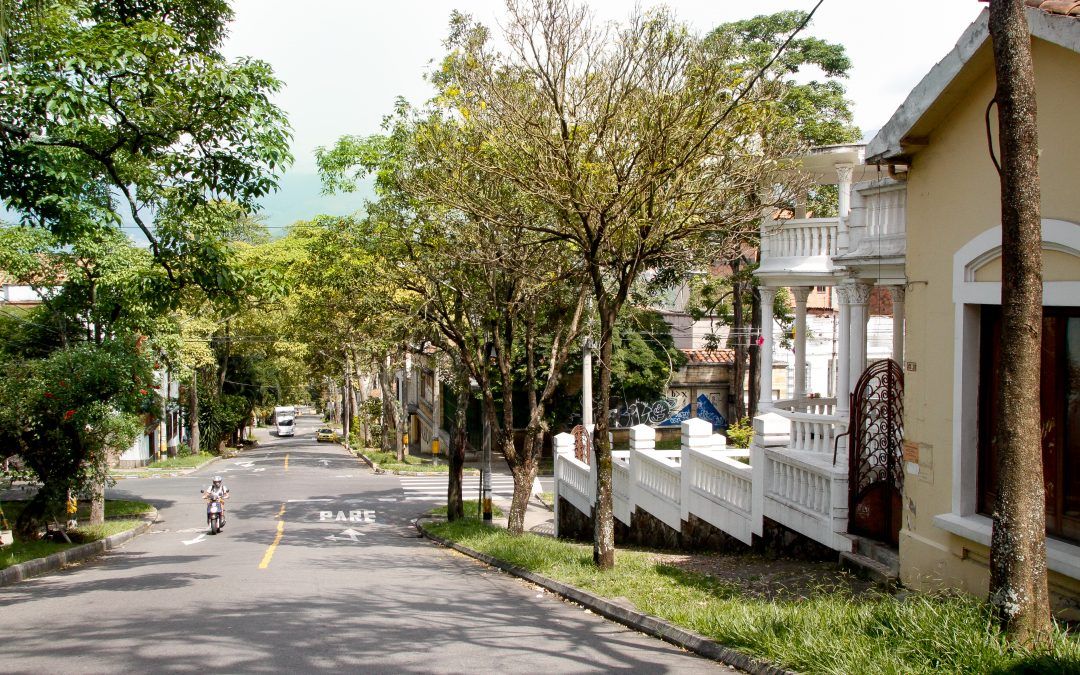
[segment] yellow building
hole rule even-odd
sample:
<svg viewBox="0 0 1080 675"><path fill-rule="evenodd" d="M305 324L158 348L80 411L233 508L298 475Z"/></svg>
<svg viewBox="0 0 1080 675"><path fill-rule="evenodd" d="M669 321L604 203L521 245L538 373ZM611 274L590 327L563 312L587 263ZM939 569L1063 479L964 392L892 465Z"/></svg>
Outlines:
<svg viewBox="0 0 1080 675"><path fill-rule="evenodd" d="M985 11L963 35L954 49L925 76L866 149L866 162L892 166L906 182L906 305L903 516L899 545L902 582L916 588L951 587L982 595L987 593L991 512L996 479L989 434L996 413L993 394L1000 343L1010 338L1000 332L1000 182L988 150L986 108L996 92L993 59ZM1075 605L1080 597L1080 124L1080 16L1062 15L1061 4L1028 2L1027 17L1031 28L1038 103L1043 230L1044 314L1042 397L1050 586L1056 605ZM991 128L996 141L996 112L990 111Z"/></svg>

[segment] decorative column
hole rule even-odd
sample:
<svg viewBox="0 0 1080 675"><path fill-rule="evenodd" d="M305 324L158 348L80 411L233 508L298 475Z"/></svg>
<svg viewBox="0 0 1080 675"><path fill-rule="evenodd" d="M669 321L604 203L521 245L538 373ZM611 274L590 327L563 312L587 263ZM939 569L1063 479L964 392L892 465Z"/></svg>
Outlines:
<svg viewBox="0 0 1080 675"><path fill-rule="evenodd" d="M841 284L834 287L838 302L837 329L837 357L835 365L836 373L836 412L844 421L848 418L850 410L849 400L850 386L849 368L850 364L850 313L849 290L846 285Z"/></svg>
<svg viewBox="0 0 1080 675"><path fill-rule="evenodd" d="M849 247L847 221L850 211L850 202L853 168L853 164L836 164L838 192L838 248L840 253L847 252Z"/></svg>
<svg viewBox="0 0 1080 675"><path fill-rule="evenodd" d="M811 287L791 287L795 302L795 336L794 393L793 397L797 400L805 398L806 394L806 356L807 334L807 305L808 297L812 289Z"/></svg>
<svg viewBox="0 0 1080 675"><path fill-rule="evenodd" d="M776 288L761 286L759 288L761 307L761 323L760 356L759 390L758 413L764 413L773 409L772 400L773 332L774 302L777 292Z"/></svg>
<svg viewBox="0 0 1080 675"><path fill-rule="evenodd" d="M904 361L904 333L905 311L905 286L902 285L890 286L893 311L892 357L903 369Z"/></svg>
<svg viewBox="0 0 1080 675"><path fill-rule="evenodd" d="M850 314L850 340L849 344L850 354L850 384L853 386L866 368L867 354L867 334L868 306L870 294L873 287L867 283L849 282L848 291L848 296L851 309Z"/></svg>

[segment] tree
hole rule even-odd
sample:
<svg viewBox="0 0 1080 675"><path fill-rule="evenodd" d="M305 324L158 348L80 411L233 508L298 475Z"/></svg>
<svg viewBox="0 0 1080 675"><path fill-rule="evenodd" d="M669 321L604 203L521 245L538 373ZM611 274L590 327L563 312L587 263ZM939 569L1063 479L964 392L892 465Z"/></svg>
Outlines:
<svg viewBox="0 0 1080 675"><path fill-rule="evenodd" d="M613 325L634 283L647 269L688 267L731 246L762 211L785 196L771 189L800 140L783 129L775 103L783 86L754 73L754 68L725 68L707 55L699 39L664 10L637 13L610 35L593 27L587 11L564 0L510 1L505 33L507 53L497 52L485 27L456 14L448 44L454 52L444 65L444 105L463 117L491 151L467 155L469 169L509 183L550 210L550 220L524 224L523 229L572 245L588 278L599 321L600 382L595 432L597 473L594 560L603 569L614 565L614 532L607 411L610 403Z"/></svg>
<svg viewBox="0 0 1080 675"><path fill-rule="evenodd" d="M286 117L269 99L280 86L266 63L250 60L227 63L219 50L231 14L225 1L165 0L120 3L91 0L63 2L7 2L6 64L0 75L0 197L26 224L49 229L65 244L81 233L133 223L148 242L155 262L166 272L157 293L174 298L169 289L196 283L228 294L227 277L215 274L221 262L219 238L196 238L181 218L164 218L228 198L248 210L276 186L274 172L289 161Z"/></svg>
<svg viewBox="0 0 1080 675"><path fill-rule="evenodd" d="M56 350L44 358L0 363L0 447L21 457L41 481L41 486L19 517L15 528L24 536L32 536L47 517L55 518L69 491L79 492L87 487L102 484L108 451L131 444L141 428L139 415L148 412L156 401L152 386L152 362L147 349L132 339L108 339L100 343L82 343Z"/></svg>
<svg viewBox="0 0 1080 675"><path fill-rule="evenodd" d="M810 36L790 37L809 21L808 13L798 11L786 11L720 25L704 41L710 54L721 63L735 63L749 72L762 72L764 77L784 83L777 104L779 128L795 131L808 147L855 142L860 138L841 82L852 66L843 46ZM716 314L721 324L729 326L734 357L733 380L740 384L735 399L735 415L738 420L756 413L759 354L752 333L760 330L761 310L756 278L753 274L758 265L760 228L748 228L746 238L717 259L729 281L705 281L695 302L699 315ZM817 218L837 215L838 197L837 185L807 186L807 209ZM808 69L818 71L823 78L804 76ZM745 397L742 391L744 381L750 390ZM727 287L726 292L717 293L718 287ZM727 313L717 302L731 308Z"/></svg>
<svg viewBox="0 0 1080 675"><path fill-rule="evenodd" d="M1042 322L1042 271L1040 193L1036 94L1029 30L1022 1L990 0L989 30L993 45L997 86L993 102L997 105L1001 155L1000 174L1002 221L1002 294L1003 332L1011 337L1002 343L1000 388L997 393L1002 414L995 420L999 465L998 492L994 502L989 599L1007 636L1022 645L1047 645L1052 629L1046 571L1045 506L1039 390Z"/></svg>
<svg viewBox="0 0 1080 675"><path fill-rule="evenodd" d="M522 533L525 513L537 470L547 414L571 346L580 329L585 299L580 271L568 247L520 225L549 215L510 183L470 171L464 156L483 152L481 139L471 135L468 127L436 110L417 112L400 103L387 137L343 138L333 150L320 152L321 167L330 187L354 182L364 168L377 171L376 189L380 199L368 205L370 219L382 228L378 240L385 256L395 261L390 272L396 283L422 301L410 310L438 332L423 335L442 348L465 373L456 380L477 382L486 420L515 480L515 490L508 518L508 531ZM525 434L520 449L515 441L515 410L525 409ZM539 336L546 336L543 349L538 349Z"/></svg>

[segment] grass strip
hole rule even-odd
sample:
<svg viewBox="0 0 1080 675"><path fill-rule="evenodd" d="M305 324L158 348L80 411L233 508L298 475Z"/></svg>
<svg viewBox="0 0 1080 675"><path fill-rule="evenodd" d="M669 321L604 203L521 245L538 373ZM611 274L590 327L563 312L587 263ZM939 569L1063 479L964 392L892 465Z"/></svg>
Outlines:
<svg viewBox="0 0 1080 675"><path fill-rule="evenodd" d="M599 571L592 564L592 547L529 534L514 536L501 529L470 520L424 525L436 535L526 569L608 599L626 598L641 612L658 617L771 663L806 673L993 673L1080 672L1080 640L1058 627L1050 651L1030 651L1008 646L985 604L965 595L909 593L899 596L880 593L853 596L849 593L823 588L807 596L780 600L746 596L738 586L657 561L648 552L619 550L615 570Z"/></svg>
<svg viewBox="0 0 1080 675"><path fill-rule="evenodd" d="M214 458L216 456L209 453L201 452L199 454L187 455L161 459L161 460L148 464L145 468L156 469L165 469L194 468Z"/></svg>
<svg viewBox="0 0 1080 675"><path fill-rule="evenodd" d="M107 521L103 524L94 526L83 526L67 531L73 543L46 541L42 540L30 541L21 541L17 540L9 546L0 549L0 569L50 555L73 547L77 545L93 542L137 527L143 521L130 519Z"/></svg>
<svg viewBox="0 0 1080 675"><path fill-rule="evenodd" d="M467 518L475 518L474 514L479 512L479 500L463 500L463 510ZM446 517L449 509L446 505L435 507L431 512L432 515ZM492 508L493 517L503 517L505 514L498 505L493 503Z"/></svg>
<svg viewBox="0 0 1080 675"><path fill-rule="evenodd" d="M381 469L388 471L402 471L446 473L450 470L448 461L437 465L426 459L410 455L406 455L403 462L398 462L395 454L370 449L366 449L362 452Z"/></svg>

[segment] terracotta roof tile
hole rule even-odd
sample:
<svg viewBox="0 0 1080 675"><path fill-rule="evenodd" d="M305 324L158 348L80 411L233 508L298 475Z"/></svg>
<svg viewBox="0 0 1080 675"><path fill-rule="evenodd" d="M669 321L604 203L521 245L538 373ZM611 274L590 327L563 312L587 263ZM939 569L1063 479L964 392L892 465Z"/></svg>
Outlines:
<svg viewBox="0 0 1080 675"><path fill-rule="evenodd" d="M680 349L687 357L689 364L734 364L734 350L728 349L709 350L703 349Z"/></svg>
<svg viewBox="0 0 1080 675"><path fill-rule="evenodd" d="M1080 18L1080 0L1025 0L1025 4L1030 7L1039 9L1049 13L1076 17Z"/></svg>

